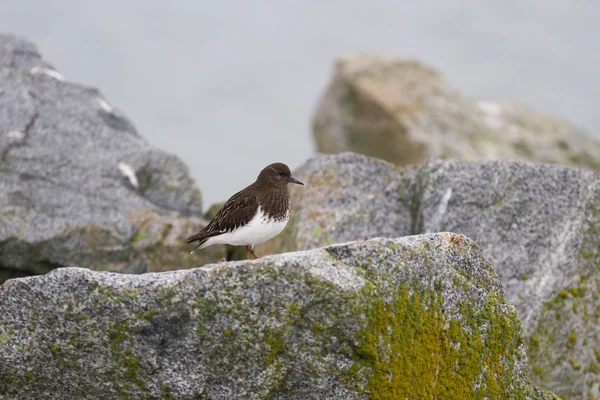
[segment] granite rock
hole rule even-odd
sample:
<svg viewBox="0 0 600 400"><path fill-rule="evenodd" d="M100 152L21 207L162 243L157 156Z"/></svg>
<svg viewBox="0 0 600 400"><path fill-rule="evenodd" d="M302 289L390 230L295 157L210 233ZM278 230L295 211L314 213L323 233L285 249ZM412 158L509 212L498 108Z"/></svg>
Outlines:
<svg viewBox="0 0 600 400"><path fill-rule="evenodd" d="M512 161L448 161L434 160L417 166L399 167L384 161L350 153L335 155L316 155L294 171L294 176L308 184L292 193L295 203L289 225L277 239L259 248L264 254L309 249L329 244L376 237L390 238L416 234L449 231L465 235L480 245L502 281L508 302L516 306L528 341L532 379L542 387L569 399L586 399L600 396L599 354L600 338L600 178L591 172L577 168Z"/></svg>
<svg viewBox="0 0 600 400"><path fill-rule="evenodd" d="M418 399L433 398L462 399L556 399L551 393L540 390L529 381L525 346L516 310L503 299L502 284L478 245L464 236L449 232L392 239L377 239L339 244L315 250L270 256L255 260L214 264L195 269L137 275L126 275L75 267L57 269L45 275L8 280L0 290L0 397L18 400L123 398L134 399L345 399Z"/></svg>
<svg viewBox="0 0 600 400"><path fill-rule="evenodd" d="M9 277L45 273L55 268L78 264L91 268L128 272L138 272L199 265L203 262L219 259L225 253L222 247L214 248L203 256L190 257L182 239L206 223L200 216L202 204L200 191L181 160L148 144L122 112L108 102L97 89L69 81L41 56L36 47L25 39L4 33L0 37L0 282Z"/></svg>

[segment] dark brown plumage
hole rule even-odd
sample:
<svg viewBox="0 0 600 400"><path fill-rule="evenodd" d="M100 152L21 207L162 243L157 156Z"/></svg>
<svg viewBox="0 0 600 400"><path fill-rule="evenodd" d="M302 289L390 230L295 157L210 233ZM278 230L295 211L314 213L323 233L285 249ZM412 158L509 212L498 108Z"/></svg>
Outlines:
<svg viewBox="0 0 600 400"><path fill-rule="evenodd" d="M279 233L288 221L291 201L287 186L289 182L304 185L291 176L291 172L288 166L282 163L273 163L264 168L258 176L255 182L230 197L207 226L194 235L187 238L186 243L198 242L192 253L202 248L215 244L220 244L242 245L246 246L246 259L249 252L257 259L253 246L267 240Z"/></svg>

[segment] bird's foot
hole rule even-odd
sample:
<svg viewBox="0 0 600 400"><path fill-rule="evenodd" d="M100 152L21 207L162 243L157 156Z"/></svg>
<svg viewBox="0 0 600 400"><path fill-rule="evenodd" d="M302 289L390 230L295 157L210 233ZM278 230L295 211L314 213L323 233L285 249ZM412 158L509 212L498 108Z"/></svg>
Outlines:
<svg viewBox="0 0 600 400"><path fill-rule="evenodd" d="M252 247L250 246L246 246L247 253L248 252L250 252L254 258L255 259L259 258Z"/></svg>

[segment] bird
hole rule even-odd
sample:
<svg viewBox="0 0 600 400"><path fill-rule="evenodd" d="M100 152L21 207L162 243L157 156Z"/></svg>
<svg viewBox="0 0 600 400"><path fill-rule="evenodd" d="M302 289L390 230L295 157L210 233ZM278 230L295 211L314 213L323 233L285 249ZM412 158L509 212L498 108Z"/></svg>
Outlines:
<svg viewBox="0 0 600 400"><path fill-rule="evenodd" d="M245 246L246 253L245 258L249 259L250 253L255 259L259 258L254 250L254 246L264 242L276 236L282 231L289 221L291 206L291 199L288 189L288 183L304 185L303 183L293 177L289 168L285 163L277 162L268 165L262 169L254 182L230 197L218 211L210 222L197 233L187 238L186 243L198 242L191 254L199 250L215 244L226 244L236 246Z"/></svg>

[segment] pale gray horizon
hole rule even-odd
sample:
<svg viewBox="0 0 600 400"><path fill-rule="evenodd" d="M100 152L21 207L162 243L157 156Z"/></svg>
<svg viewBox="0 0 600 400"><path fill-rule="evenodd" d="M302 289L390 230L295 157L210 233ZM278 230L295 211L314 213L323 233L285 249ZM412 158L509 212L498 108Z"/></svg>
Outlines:
<svg viewBox="0 0 600 400"><path fill-rule="evenodd" d="M222 2L106 0L99 2L28 0L0 4L0 30L20 35L36 43L45 58L70 80L99 88L109 102L124 112L151 144L182 157L202 190L205 209L251 183L264 165L279 160L295 168L314 153L310 128L311 113L330 76L333 61L338 56L357 51L377 51L400 57L417 59L440 71L449 83L466 96L482 100L515 101L569 121L600 138L598 103L600 95L599 38L600 1L510 0L503 2L485 2L474 0L408 2L339 0L324 2L294 0L281 2L263 0Z"/></svg>

